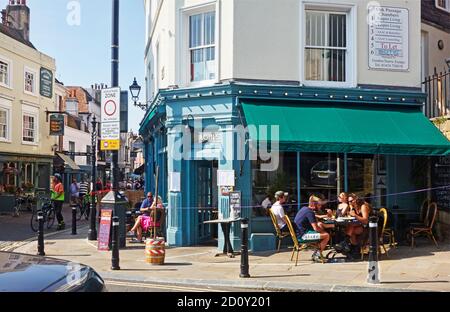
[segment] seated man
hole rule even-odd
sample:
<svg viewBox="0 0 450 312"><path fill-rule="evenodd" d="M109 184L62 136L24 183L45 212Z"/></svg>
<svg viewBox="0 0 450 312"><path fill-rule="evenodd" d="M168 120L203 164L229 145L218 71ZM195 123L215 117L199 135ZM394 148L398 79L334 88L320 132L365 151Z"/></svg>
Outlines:
<svg viewBox="0 0 450 312"><path fill-rule="evenodd" d="M320 240L319 247L319 251L317 251L312 255L313 261L320 261L321 254L326 247L330 238L330 234L325 231L326 228L331 228L335 226L333 225L324 224L318 221L314 212L321 208L322 204L321 199L314 195L309 198L309 205L301 208L295 217L294 222L297 227L297 231L300 241L316 240ZM313 234L311 235L305 235L307 234Z"/></svg>
<svg viewBox="0 0 450 312"><path fill-rule="evenodd" d="M162 204L162 199L158 195L158 204L155 199L150 205L150 198L153 198L151 192L149 192L146 199L142 203L140 211L143 214L137 218L135 224L128 234L131 235L136 235L136 237L130 242L134 242L138 243L142 242L142 233L148 231L150 227L155 227L159 228L161 225L161 220L165 219L164 212L164 208ZM156 219L152 213L156 206L157 211Z"/></svg>
<svg viewBox="0 0 450 312"><path fill-rule="evenodd" d="M282 205L285 203L288 193L286 193L282 191L279 191L275 193L275 198L276 202L274 203L270 209L270 210L276 218L279 229L283 232L289 232L289 228L284 220L285 213Z"/></svg>

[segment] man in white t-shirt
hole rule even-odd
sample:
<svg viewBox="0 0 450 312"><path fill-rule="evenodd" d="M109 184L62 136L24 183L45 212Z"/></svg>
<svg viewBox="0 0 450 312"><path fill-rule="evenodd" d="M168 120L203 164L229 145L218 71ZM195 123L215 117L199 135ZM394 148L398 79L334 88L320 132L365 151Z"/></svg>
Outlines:
<svg viewBox="0 0 450 312"><path fill-rule="evenodd" d="M285 232L289 232L288 226L287 225L283 218L284 218L285 215L284 210L282 206L285 202L288 195L289 194L282 191L279 191L275 193L275 198L276 202L274 203L270 209L272 213L273 213L277 220L277 223L281 231Z"/></svg>

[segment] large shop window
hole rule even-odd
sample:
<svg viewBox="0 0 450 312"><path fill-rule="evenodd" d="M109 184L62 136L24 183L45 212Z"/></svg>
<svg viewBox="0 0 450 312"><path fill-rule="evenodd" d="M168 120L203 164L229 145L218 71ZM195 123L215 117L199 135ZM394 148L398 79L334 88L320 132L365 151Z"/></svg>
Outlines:
<svg viewBox="0 0 450 312"><path fill-rule="evenodd" d="M345 82L347 73L346 67L347 57L347 13L340 13L306 10L305 15L305 39L304 64L305 80L312 81Z"/></svg>
<svg viewBox="0 0 450 312"><path fill-rule="evenodd" d="M191 81L195 82L207 80L212 80L216 78L215 67L215 22L215 12L209 12L189 16L189 39L190 65Z"/></svg>

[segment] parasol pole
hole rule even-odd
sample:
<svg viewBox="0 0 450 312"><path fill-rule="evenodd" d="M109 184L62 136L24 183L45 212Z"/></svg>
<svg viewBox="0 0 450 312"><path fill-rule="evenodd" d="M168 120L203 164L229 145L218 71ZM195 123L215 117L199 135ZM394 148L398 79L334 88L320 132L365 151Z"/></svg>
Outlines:
<svg viewBox="0 0 450 312"><path fill-rule="evenodd" d="M156 210L158 203L158 184L159 170L159 166L156 167L155 182L155 201L156 199L155 205L153 209L154 223L154 233L153 238L156 239L156 227L157 215Z"/></svg>

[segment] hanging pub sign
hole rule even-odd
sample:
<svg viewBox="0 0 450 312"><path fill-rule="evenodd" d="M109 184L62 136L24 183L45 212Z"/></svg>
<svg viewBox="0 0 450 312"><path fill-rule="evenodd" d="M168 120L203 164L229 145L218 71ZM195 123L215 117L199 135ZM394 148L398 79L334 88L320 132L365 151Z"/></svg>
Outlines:
<svg viewBox="0 0 450 312"><path fill-rule="evenodd" d="M50 135L53 136L63 136L64 134L64 115L60 114L50 115Z"/></svg>
<svg viewBox="0 0 450 312"><path fill-rule="evenodd" d="M53 75L52 71L47 69L43 67L41 67L40 72L40 95L45 97L52 98L53 98Z"/></svg>

